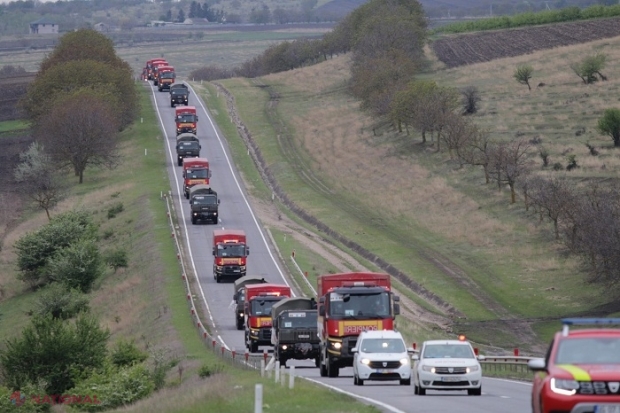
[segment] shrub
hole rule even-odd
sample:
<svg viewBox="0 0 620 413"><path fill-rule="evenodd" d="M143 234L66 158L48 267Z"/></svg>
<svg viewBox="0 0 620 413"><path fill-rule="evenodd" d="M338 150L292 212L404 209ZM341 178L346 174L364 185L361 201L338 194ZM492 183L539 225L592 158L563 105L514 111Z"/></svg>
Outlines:
<svg viewBox="0 0 620 413"><path fill-rule="evenodd" d="M103 259L95 241L93 240L81 240L57 252L58 253L48 262L48 275L50 279L64 284L70 288L76 288L83 292L89 292L95 280L103 274L104 270Z"/></svg>
<svg viewBox="0 0 620 413"><path fill-rule="evenodd" d="M108 213L107 215L108 219L111 219L124 210L123 202L119 202L114 205L108 209Z"/></svg>
<svg viewBox="0 0 620 413"><path fill-rule="evenodd" d="M98 412L133 403L151 394L155 388L154 384L147 369L141 365L137 365L118 369L110 365L104 369L93 374L87 379L79 383L71 392L74 394L93 394L93 389L96 389L98 404L89 403L85 404L77 404L73 405L78 411Z"/></svg>
<svg viewBox="0 0 620 413"><path fill-rule="evenodd" d="M117 248L118 249L109 250L105 252L104 256L104 260L106 264L114 269L114 273L119 268L124 268L128 267L128 261L127 252L125 249Z"/></svg>
<svg viewBox="0 0 620 413"><path fill-rule="evenodd" d="M213 366L207 365L208 364L204 364L199 368L198 373L199 377L204 378L210 377L211 376L222 372L224 368L223 367L223 366L217 364Z"/></svg>
<svg viewBox="0 0 620 413"><path fill-rule="evenodd" d="M0 412L7 412L30 413L36 413L45 411L45 406L34 403L32 399L31 394L23 389L20 391L15 391L3 386L0 386Z"/></svg>
<svg viewBox="0 0 620 413"><path fill-rule="evenodd" d="M106 343L110 335L109 331L102 329L93 317L81 314L74 322L68 322L48 316L34 316L29 325L24 328L21 337L6 341L5 349L0 353L0 362L4 384L11 388L19 389L28 384L44 381L46 394L63 394L74 386L76 382L92 369L103 366L107 353Z"/></svg>
<svg viewBox="0 0 620 413"><path fill-rule="evenodd" d="M145 361L148 356L147 354L138 349L133 341L120 340L115 345L112 351L111 360L113 364L119 367L131 366Z"/></svg>
<svg viewBox="0 0 620 413"><path fill-rule="evenodd" d="M564 169L563 165L559 162L557 162L553 164L553 170L556 171L562 170Z"/></svg>
<svg viewBox="0 0 620 413"><path fill-rule="evenodd" d="M40 316L50 315L54 318L67 319L74 317L81 312L85 312L89 310L88 299L83 293L74 289L69 289L61 284L53 284L45 288L45 289L38 298L35 304L34 314Z"/></svg>

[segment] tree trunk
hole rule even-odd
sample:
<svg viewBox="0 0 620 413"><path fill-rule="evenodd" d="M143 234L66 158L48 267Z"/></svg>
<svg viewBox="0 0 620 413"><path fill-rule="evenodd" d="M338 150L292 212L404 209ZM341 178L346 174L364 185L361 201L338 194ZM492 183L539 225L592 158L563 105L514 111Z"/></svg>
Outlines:
<svg viewBox="0 0 620 413"><path fill-rule="evenodd" d="M516 195L514 186L514 182L510 183L509 184L510 189L511 191L511 204L515 204L516 202Z"/></svg>
<svg viewBox="0 0 620 413"><path fill-rule="evenodd" d="M617 132L612 135L614 143L614 147L620 147L620 132Z"/></svg>

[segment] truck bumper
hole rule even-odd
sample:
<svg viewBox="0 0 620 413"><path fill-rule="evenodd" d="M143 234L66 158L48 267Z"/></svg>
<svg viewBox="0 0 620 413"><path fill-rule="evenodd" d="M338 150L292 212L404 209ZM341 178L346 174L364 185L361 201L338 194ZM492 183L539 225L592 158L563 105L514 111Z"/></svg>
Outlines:
<svg viewBox="0 0 620 413"><path fill-rule="evenodd" d="M197 221L204 221L216 223L218 222L218 211L214 211L206 212L202 211L204 212L191 212L192 222L193 224Z"/></svg>
<svg viewBox="0 0 620 413"><path fill-rule="evenodd" d="M300 360L310 359L314 359L318 357L320 353L319 343L279 343L278 350L281 357L282 358Z"/></svg>
<svg viewBox="0 0 620 413"><path fill-rule="evenodd" d="M233 281L246 275L246 271L245 267L235 265L231 266L214 267L214 277L218 282L223 278L229 278L233 280ZM264 343L269 345L270 343Z"/></svg>

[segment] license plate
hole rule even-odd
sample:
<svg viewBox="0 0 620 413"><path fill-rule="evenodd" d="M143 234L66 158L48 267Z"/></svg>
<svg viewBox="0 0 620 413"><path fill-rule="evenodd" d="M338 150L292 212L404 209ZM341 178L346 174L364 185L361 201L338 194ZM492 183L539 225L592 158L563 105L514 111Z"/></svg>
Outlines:
<svg viewBox="0 0 620 413"><path fill-rule="evenodd" d="M377 369L376 372L382 374L386 374L392 372L388 369Z"/></svg>
<svg viewBox="0 0 620 413"><path fill-rule="evenodd" d="M463 378L458 376L445 376L441 378L442 381L447 382L454 382L463 381Z"/></svg>
<svg viewBox="0 0 620 413"><path fill-rule="evenodd" d="M596 405L594 408L594 413L620 413L620 404L615 404L611 405Z"/></svg>

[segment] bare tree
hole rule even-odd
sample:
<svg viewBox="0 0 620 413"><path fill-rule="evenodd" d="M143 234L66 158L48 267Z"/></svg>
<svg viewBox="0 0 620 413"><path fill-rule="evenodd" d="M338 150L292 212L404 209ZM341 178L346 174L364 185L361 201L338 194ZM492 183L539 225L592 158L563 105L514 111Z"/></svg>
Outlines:
<svg viewBox="0 0 620 413"><path fill-rule="evenodd" d="M118 158L117 148L118 144L118 122L107 103L92 94L83 92L71 95L57 104L45 115L41 119L36 126L36 134L37 140L45 145L53 159L62 166L70 166L74 168L75 175L79 177L79 183L83 183L83 174L88 165L100 165L112 168L116 165Z"/></svg>
<svg viewBox="0 0 620 413"><path fill-rule="evenodd" d="M448 149L451 159L454 159L455 155L458 155L460 150L472 141L476 133L476 129L474 125L466 119L454 113L450 112L444 116L446 116L440 139L445 143ZM458 157L462 165L462 157Z"/></svg>
<svg viewBox="0 0 620 413"><path fill-rule="evenodd" d="M18 190L36 203L41 208L45 211L48 219L51 219L50 214L50 209L54 208L66 195L68 191L68 186L65 180L60 174L50 155L44 152L43 146L35 142L29 147L28 151L20 155L21 163L15 168L14 173L15 179L19 183Z"/></svg>
<svg viewBox="0 0 620 413"><path fill-rule="evenodd" d="M523 64L518 66L513 75L513 76L519 83L527 85L529 90L531 91L530 79L532 78L533 68L531 65Z"/></svg>
<svg viewBox="0 0 620 413"><path fill-rule="evenodd" d="M569 217L573 208L574 208L576 196L573 185L564 177L554 177L550 179L536 178L529 181L528 190L529 197L531 204L536 206L541 214L545 214L552 222L554 227L554 234L556 239L559 239L559 228L560 220Z"/></svg>
<svg viewBox="0 0 620 413"><path fill-rule="evenodd" d="M466 115L473 114L477 112L478 108L477 106L480 100L481 100L478 89L474 86L468 86L461 90L462 98L463 114Z"/></svg>
<svg viewBox="0 0 620 413"><path fill-rule="evenodd" d="M494 174L493 174L498 184L498 189L501 190L503 184L507 184L511 191L511 202L513 205L516 201L516 192L515 187L518 180L525 176L529 172L530 162L527 156L528 155L529 143L523 140L519 140L508 143L502 143L496 146L491 154L491 164Z"/></svg>
<svg viewBox="0 0 620 413"><path fill-rule="evenodd" d="M486 185L490 182L489 167L491 160L491 156L494 151L494 147L490 141L488 132L476 128L475 132L465 146L457 150L462 163L474 166L482 166L484 172Z"/></svg>

